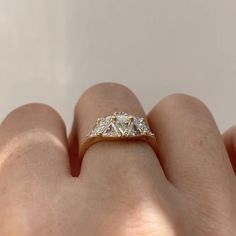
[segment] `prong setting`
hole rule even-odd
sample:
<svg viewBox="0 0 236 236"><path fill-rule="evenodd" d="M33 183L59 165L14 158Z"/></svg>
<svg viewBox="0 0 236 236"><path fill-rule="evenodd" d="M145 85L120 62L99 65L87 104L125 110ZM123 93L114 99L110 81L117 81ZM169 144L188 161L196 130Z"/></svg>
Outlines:
<svg viewBox="0 0 236 236"><path fill-rule="evenodd" d="M144 118L136 117L128 114L124 112L116 112L111 115L106 117L100 118L98 118L95 126L92 130L88 136L91 137L101 136L104 137L112 137L110 138L119 137L127 137L144 136L148 136L155 137L155 136L150 130Z"/></svg>

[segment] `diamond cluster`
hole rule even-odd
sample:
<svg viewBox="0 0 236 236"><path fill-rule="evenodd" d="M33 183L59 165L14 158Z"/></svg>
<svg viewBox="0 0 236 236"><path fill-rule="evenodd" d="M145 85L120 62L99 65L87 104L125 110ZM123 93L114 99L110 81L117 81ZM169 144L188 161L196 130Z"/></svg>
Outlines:
<svg viewBox="0 0 236 236"><path fill-rule="evenodd" d="M139 136L146 135L150 136L154 136L154 135L150 130L146 123L144 118L135 117L123 112L115 112L113 115L98 119L96 124L89 135L87 136L92 137L100 136L107 137L120 137Z"/></svg>

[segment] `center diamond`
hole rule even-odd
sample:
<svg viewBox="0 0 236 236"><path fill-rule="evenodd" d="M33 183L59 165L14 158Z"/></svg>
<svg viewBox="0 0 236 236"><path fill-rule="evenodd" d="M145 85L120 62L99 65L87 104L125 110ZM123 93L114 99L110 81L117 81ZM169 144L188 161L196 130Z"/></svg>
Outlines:
<svg viewBox="0 0 236 236"><path fill-rule="evenodd" d="M116 117L115 124L117 128L121 134L121 135L125 135L126 131L128 128L130 122L128 118L128 116L124 115L117 115Z"/></svg>

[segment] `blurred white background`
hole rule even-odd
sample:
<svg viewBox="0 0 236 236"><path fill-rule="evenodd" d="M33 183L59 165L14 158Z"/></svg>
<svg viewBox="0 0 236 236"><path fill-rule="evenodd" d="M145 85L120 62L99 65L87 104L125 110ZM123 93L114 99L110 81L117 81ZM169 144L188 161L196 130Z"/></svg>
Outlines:
<svg viewBox="0 0 236 236"><path fill-rule="evenodd" d="M138 96L147 112L157 102L166 95L177 92L187 93L198 97L205 102L213 113L219 126L222 131L236 122L236 14L236 0L230 0L126 0L22 0L0 0L0 119L2 120L8 112L20 105L31 102L41 102L49 104L59 111L69 128L72 120L74 106L78 98L85 89L93 84L104 81L113 81L122 83L129 86Z"/></svg>

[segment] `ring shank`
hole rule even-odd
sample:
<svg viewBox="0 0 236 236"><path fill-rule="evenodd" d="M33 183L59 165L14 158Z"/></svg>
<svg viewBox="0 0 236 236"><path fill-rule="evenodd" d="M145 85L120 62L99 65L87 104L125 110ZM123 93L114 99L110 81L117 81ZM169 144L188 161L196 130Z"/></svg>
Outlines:
<svg viewBox="0 0 236 236"><path fill-rule="evenodd" d="M94 144L100 142L107 141L111 142L112 141L143 141L149 144L152 148L156 155L158 156L158 150L159 150L156 138L154 136L142 135L141 136L127 137L105 137L101 136L89 137L84 140L80 146L79 151L79 161L82 162L82 160L87 150Z"/></svg>

